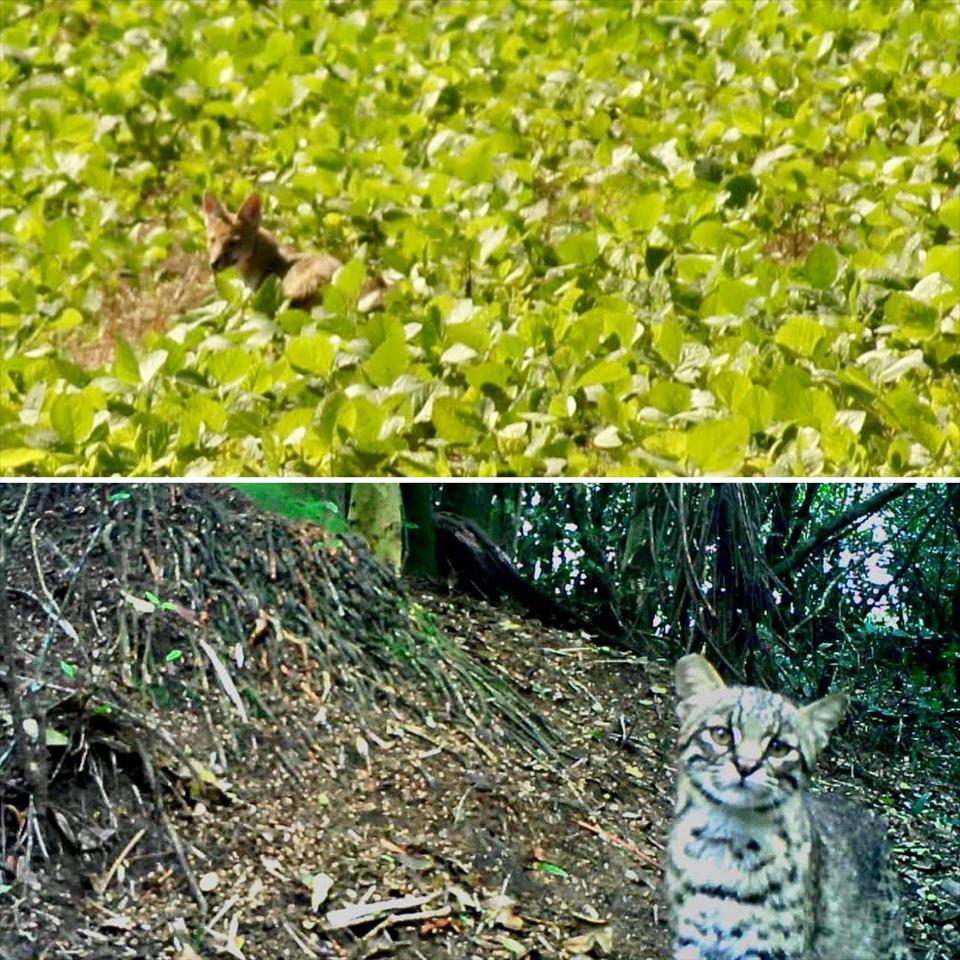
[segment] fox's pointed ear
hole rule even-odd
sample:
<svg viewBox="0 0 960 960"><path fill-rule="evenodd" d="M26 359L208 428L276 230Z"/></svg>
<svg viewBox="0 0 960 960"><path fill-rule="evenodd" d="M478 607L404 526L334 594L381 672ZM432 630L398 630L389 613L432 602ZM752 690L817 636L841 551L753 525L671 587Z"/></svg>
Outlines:
<svg viewBox="0 0 960 960"><path fill-rule="evenodd" d="M258 226L261 218L261 199L258 193L252 193L244 202L237 213L238 219L242 222Z"/></svg>
<svg viewBox="0 0 960 960"><path fill-rule="evenodd" d="M217 217L226 217L226 212L221 203L209 192L205 192L203 196L202 207L203 211L208 218Z"/></svg>

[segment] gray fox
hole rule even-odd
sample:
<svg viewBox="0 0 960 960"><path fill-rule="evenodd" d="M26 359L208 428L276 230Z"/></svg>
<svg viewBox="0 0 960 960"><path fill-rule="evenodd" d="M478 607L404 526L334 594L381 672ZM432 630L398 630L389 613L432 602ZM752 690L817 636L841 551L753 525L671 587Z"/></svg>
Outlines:
<svg viewBox="0 0 960 960"><path fill-rule="evenodd" d="M248 287L255 291L269 275L275 275L280 279L283 294L294 306L308 308L318 301L323 287L330 283L342 263L331 255L303 253L282 245L270 234L260 227L262 208L260 195L254 192L244 202L235 214L231 213L208 191L203 197L202 208L206 221L210 266L216 272L236 265ZM368 297L371 292L382 293L383 281L379 278L368 283L360 293L367 310L381 305L382 297Z"/></svg>

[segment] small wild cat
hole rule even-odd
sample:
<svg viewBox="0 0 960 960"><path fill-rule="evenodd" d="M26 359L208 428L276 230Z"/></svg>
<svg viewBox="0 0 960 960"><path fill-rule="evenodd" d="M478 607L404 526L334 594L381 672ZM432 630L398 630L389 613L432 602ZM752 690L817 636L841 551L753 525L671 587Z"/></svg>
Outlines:
<svg viewBox="0 0 960 960"><path fill-rule="evenodd" d="M847 709L848 697L835 693L802 708L780 695L753 687L726 686L710 662L695 653L678 661L675 675L680 722L677 796L666 870L673 941L673 960L911 960L903 938L896 879L888 859L883 826L862 807L839 798L804 792L818 756Z"/></svg>

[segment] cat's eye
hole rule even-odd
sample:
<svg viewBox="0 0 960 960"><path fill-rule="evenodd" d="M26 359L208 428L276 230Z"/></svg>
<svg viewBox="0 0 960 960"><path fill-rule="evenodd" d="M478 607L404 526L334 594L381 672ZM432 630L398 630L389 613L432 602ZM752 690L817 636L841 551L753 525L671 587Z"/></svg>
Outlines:
<svg viewBox="0 0 960 960"><path fill-rule="evenodd" d="M779 739L774 738L770 741L767 748L769 755L775 758L782 758L786 756L791 752L792 748L789 744Z"/></svg>
<svg viewBox="0 0 960 960"><path fill-rule="evenodd" d="M709 728L709 732L710 736L715 743L721 746L729 746L733 740L732 732L729 728L717 726Z"/></svg>

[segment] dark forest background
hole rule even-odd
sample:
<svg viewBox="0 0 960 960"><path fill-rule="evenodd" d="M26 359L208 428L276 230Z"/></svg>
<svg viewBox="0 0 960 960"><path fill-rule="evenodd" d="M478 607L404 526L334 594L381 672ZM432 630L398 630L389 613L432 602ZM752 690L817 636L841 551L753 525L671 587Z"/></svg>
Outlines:
<svg viewBox="0 0 960 960"><path fill-rule="evenodd" d="M402 536L404 573L447 580L453 589L468 589L496 602L512 596L542 618L574 623L596 634L600 643L669 660L703 647L729 678L774 687L801 699L820 696L833 686L848 689L878 744L910 748L922 758L928 736L960 757L957 728L960 669L960 484L797 484L425 483L421 484L243 485L243 489L266 507L345 530L360 499L382 498L386 511L360 525L375 544L390 539L389 524ZM502 552L499 559L469 545L482 533ZM502 564L503 557L536 592L525 591Z"/></svg>

